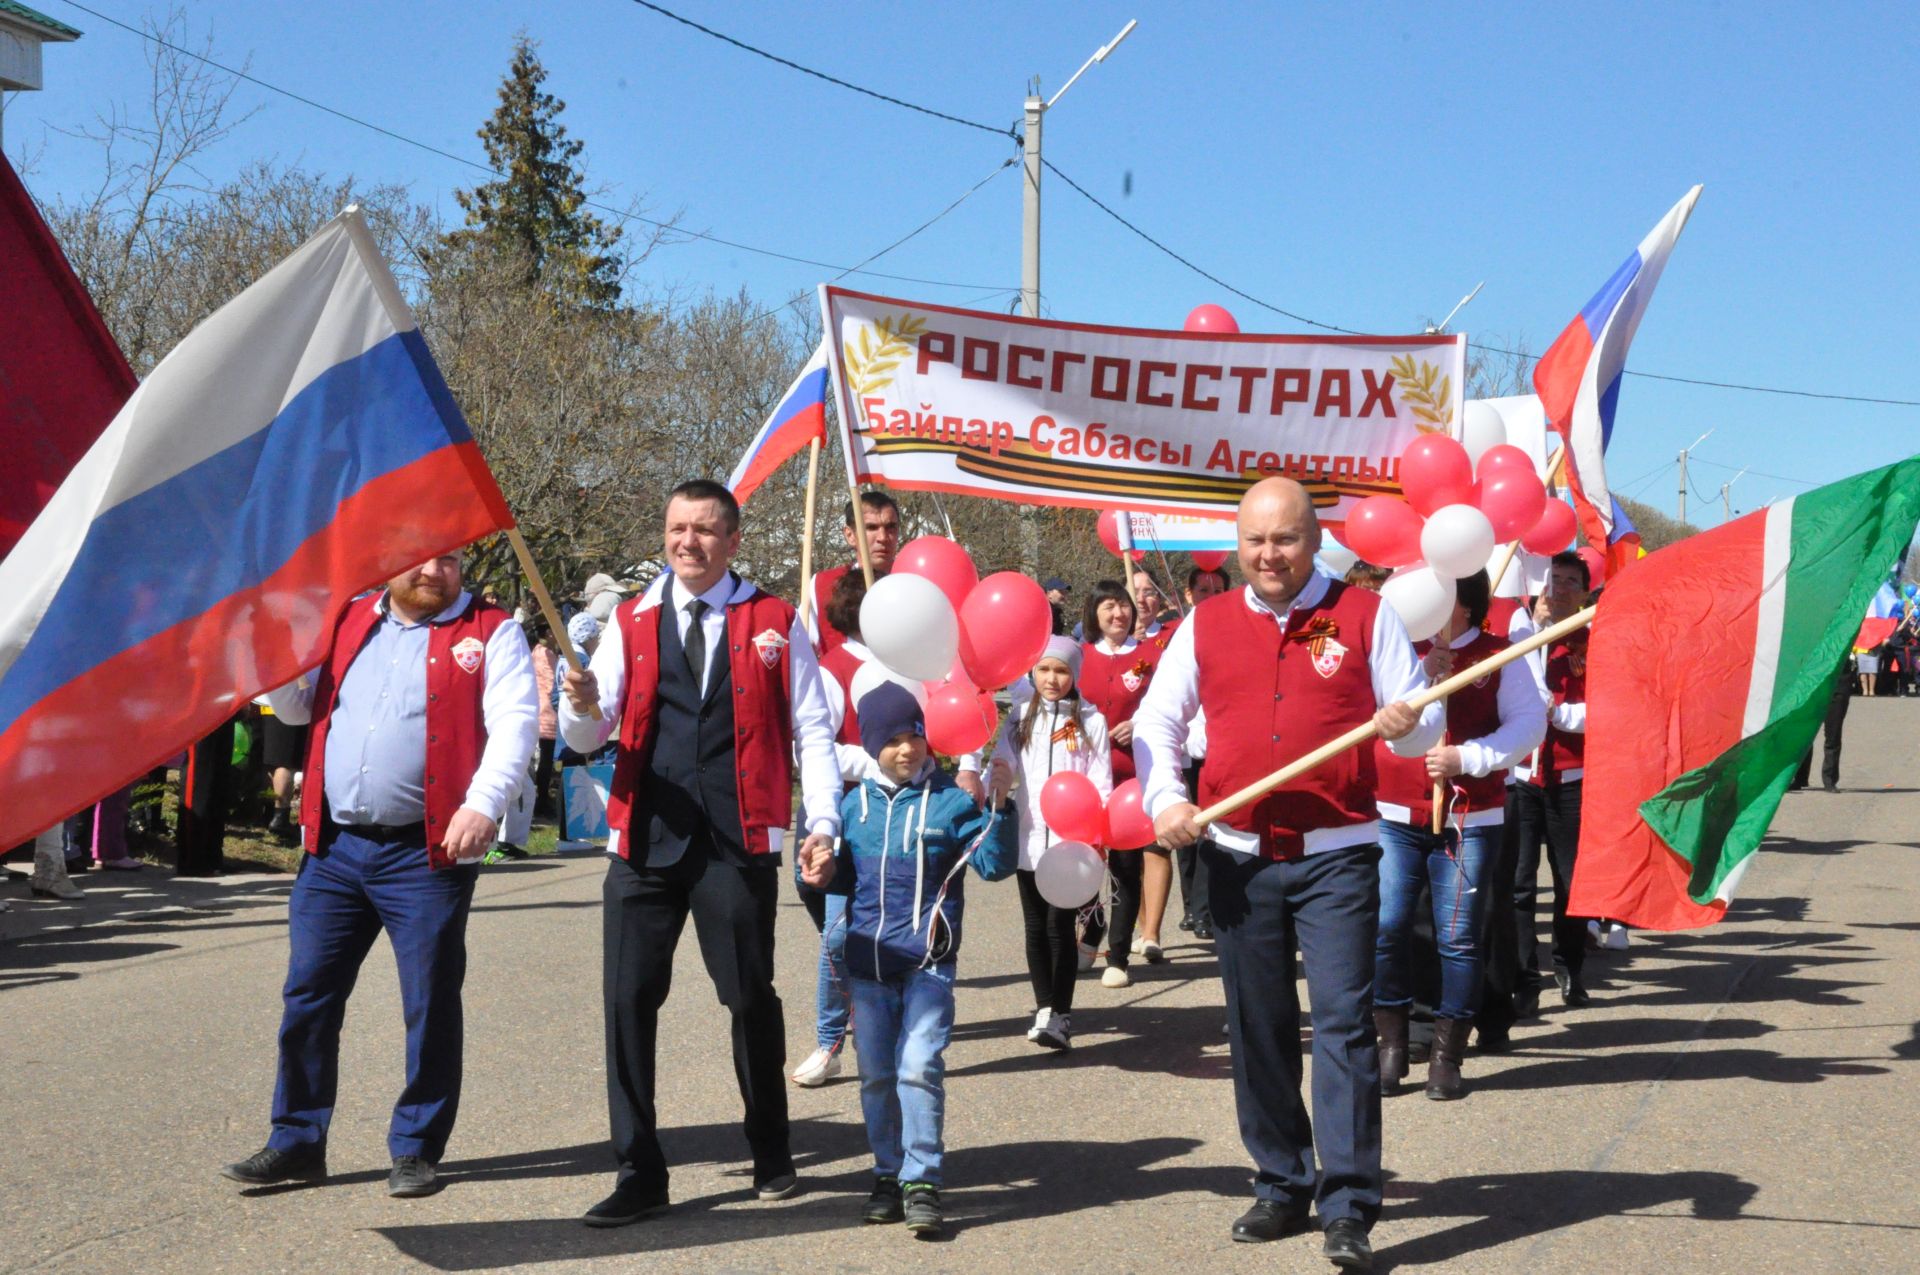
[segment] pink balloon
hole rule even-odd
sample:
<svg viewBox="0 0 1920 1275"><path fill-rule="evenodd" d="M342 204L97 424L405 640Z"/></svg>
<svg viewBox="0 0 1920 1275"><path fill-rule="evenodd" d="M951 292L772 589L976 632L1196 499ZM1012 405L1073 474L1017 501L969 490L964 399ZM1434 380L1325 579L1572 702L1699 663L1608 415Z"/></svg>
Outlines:
<svg viewBox="0 0 1920 1275"><path fill-rule="evenodd" d="M967 677L982 690L999 690L1028 671L1045 647L1052 630L1052 612L1043 590L1035 580L1016 572L1000 572L987 576L974 587L960 608L960 655Z"/></svg>
<svg viewBox="0 0 1920 1275"><path fill-rule="evenodd" d="M1114 847L1131 848L1149 845L1155 841L1155 832L1152 820L1146 816L1143 804L1143 793L1138 779L1130 779L1114 788L1106 806L1106 844Z"/></svg>
<svg viewBox="0 0 1920 1275"><path fill-rule="evenodd" d="M1223 566L1227 559L1229 553L1224 550L1194 550L1189 553L1194 565L1203 571L1211 571L1216 570Z"/></svg>
<svg viewBox="0 0 1920 1275"><path fill-rule="evenodd" d="M1477 473L1482 482L1489 480L1498 472L1511 469L1523 471L1529 474L1535 474L1535 467L1530 457L1519 447L1509 444L1502 444L1489 448L1479 459Z"/></svg>
<svg viewBox="0 0 1920 1275"><path fill-rule="evenodd" d="M1103 545L1113 554L1124 557L1119 532L1119 520L1127 515L1118 510L1105 510L1099 516L1097 522L1097 533ZM1144 551L1136 547L1131 552L1132 561L1138 562L1144 559Z"/></svg>
<svg viewBox="0 0 1920 1275"><path fill-rule="evenodd" d="M972 687L943 682L931 689L924 712L928 744L935 751L952 757L981 749L991 737L996 722L988 699L988 709L983 712L979 691Z"/></svg>
<svg viewBox="0 0 1920 1275"><path fill-rule="evenodd" d="M922 576L939 586L952 603L957 612L978 580L977 571L968 552L952 540L938 536L922 536L903 546L893 560L892 571Z"/></svg>
<svg viewBox="0 0 1920 1275"><path fill-rule="evenodd" d="M1532 554L1551 555L1564 550L1569 546L1575 531L1576 519L1571 506L1557 499L1546 500L1543 510L1534 525L1520 536L1521 546Z"/></svg>
<svg viewBox="0 0 1920 1275"><path fill-rule="evenodd" d="M1452 438L1438 434L1423 434L1409 444L1401 454L1399 476L1402 489L1408 503L1420 514L1429 515L1445 505L1472 502L1473 464L1464 447Z"/></svg>
<svg viewBox="0 0 1920 1275"><path fill-rule="evenodd" d="M1347 546L1364 561L1380 566L1397 567L1420 561L1420 537L1424 522L1406 501L1394 496L1370 496L1359 501L1346 517L1344 540Z"/></svg>
<svg viewBox="0 0 1920 1275"><path fill-rule="evenodd" d="M1236 334L1241 331L1233 315L1221 306L1210 303L1205 303L1193 309L1185 320L1184 330L1190 332L1205 332L1225 334Z"/></svg>
<svg viewBox="0 0 1920 1275"><path fill-rule="evenodd" d="M1078 772L1064 771L1053 774L1042 787L1039 802L1042 818L1049 829L1060 839L1095 844L1102 841L1107 830L1106 814L1098 790L1090 778Z"/></svg>
<svg viewBox="0 0 1920 1275"><path fill-rule="evenodd" d="M1547 499L1543 485L1531 469L1504 468L1496 470L1484 477L1480 484L1479 507L1493 525L1497 540L1504 542L1516 539L1533 527L1543 512Z"/></svg>

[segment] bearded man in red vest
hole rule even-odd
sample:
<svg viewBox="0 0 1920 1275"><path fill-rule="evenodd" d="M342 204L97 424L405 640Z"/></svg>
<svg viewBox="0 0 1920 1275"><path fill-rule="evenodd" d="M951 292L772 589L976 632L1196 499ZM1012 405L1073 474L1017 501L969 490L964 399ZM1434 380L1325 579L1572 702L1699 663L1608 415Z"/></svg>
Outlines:
<svg viewBox="0 0 1920 1275"><path fill-rule="evenodd" d="M1404 702L1428 685L1404 628L1378 594L1346 586L1314 571L1321 533L1310 497L1297 482L1275 477L1253 485L1238 508L1238 555L1247 586L1203 601L1175 632L1134 720L1135 766L1162 846L1200 845L1226 997L1236 1102L1243 1141L1256 1163L1255 1203L1231 1228L1235 1241L1264 1242L1307 1228L1310 1207L1318 1211L1327 1258L1346 1269L1371 1270L1370 1230L1382 1199L1379 1062L1371 1015L1379 888L1374 753L1369 747L1354 748L1202 829L1195 800L1209 806L1369 719L1398 756L1419 756L1439 741L1445 722L1439 703L1418 715ZM1295 943L1305 962L1313 1009L1313 1120L1303 1104ZM1209 746L1197 793L1188 793L1184 776L1186 735L1196 712L1205 712Z"/></svg>
<svg viewBox="0 0 1920 1275"><path fill-rule="evenodd" d="M435 1170L455 1121L461 1084L466 925L480 859L491 848L508 802L525 778L537 739L538 699L530 652L521 628L508 613L463 591L459 556L444 554L390 580L384 591L353 600L336 619L327 655L316 671L268 695L275 713L291 727L310 723L300 823L306 854L289 901L289 958L270 1139L262 1152L224 1169L225 1176L252 1186L325 1177L326 1138L335 1103L339 1031L360 966L382 929L389 935L398 968L407 1033L407 1082L391 1120L389 1194L415 1197L437 1190Z"/></svg>
<svg viewBox="0 0 1920 1275"><path fill-rule="evenodd" d="M708 974L732 1018L733 1053L758 1198L783 1199L797 1187L789 1143L783 1007L773 985L774 926L782 852L788 847L796 753L803 795L806 843L830 847L839 829L840 775L828 705L811 644L793 606L740 578L729 567L740 546L738 504L724 486L697 479L670 492L665 514L665 558L670 569L637 601L618 606L587 671L568 671L559 727L570 748L590 754L617 730L618 746L607 811L610 861L604 885L604 984L610 1124L618 1174L614 1191L584 1215L588 1226L621 1227L667 1208L668 1169L656 1134L655 1061L658 1012L669 990L674 950L690 913Z"/></svg>

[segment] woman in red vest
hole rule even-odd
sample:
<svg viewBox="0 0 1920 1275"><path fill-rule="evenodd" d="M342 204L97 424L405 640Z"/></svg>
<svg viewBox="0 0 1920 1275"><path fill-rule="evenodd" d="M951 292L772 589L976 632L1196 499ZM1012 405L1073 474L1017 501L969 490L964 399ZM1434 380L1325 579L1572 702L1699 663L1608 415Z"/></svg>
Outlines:
<svg viewBox="0 0 1920 1275"><path fill-rule="evenodd" d="M1136 777L1132 749L1132 718L1145 695L1162 651L1155 643L1134 638L1136 609L1123 584L1108 579L1094 584L1084 606L1082 631L1092 639L1084 643L1078 684L1081 697L1101 713L1111 741L1112 782L1117 785ZM1142 917L1143 859L1149 854L1165 857L1167 852L1157 846L1140 847L1109 847L1108 864L1113 883L1113 900L1108 922L1108 967L1102 978L1103 986L1120 989L1132 984L1128 968L1131 954L1137 952L1153 963L1162 959L1158 933L1167 897L1163 887L1158 906ZM1141 941L1133 945L1135 919L1142 920Z"/></svg>
<svg viewBox="0 0 1920 1275"><path fill-rule="evenodd" d="M1539 743L1546 731L1543 693L1525 661L1511 664L1454 693L1447 701L1447 735L1423 758L1404 758L1376 742L1380 847L1380 915L1375 951L1374 1019L1380 1045L1381 1093L1395 1093L1408 1070L1408 1021L1412 995L1409 952L1415 912L1423 886L1428 888L1440 969L1440 994L1426 1088L1427 1097L1445 1101L1463 1096L1459 1065L1481 992L1484 958L1483 938L1504 815L1506 770ZM1435 682L1495 655L1510 643L1483 630L1489 603L1489 581L1484 571L1458 581L1455 609L1438 642L1416 644L1428 677ZM1442 832L1433 832L1435 784L1442 792Z"/></svg>

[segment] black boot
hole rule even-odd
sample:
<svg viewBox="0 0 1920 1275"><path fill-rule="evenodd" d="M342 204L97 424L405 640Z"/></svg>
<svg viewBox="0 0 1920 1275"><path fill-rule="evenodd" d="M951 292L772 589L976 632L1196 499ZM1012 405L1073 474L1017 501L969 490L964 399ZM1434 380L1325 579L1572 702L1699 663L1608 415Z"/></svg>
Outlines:
<svg viewBox="0 0 1920 1275"><path fill-rule="evenodd" d="M1435 1019L1435 1032L1425 1092L1430 1099L1446 1101L1463 1097L1464 1089L1460 1068L1471 1023L1465 1019Z"/></svg>
<svg viewBox="0 0 1920 1275"><path fill-rule="evenodd" d="M1408 1006L1401 1006L1389 1008L1376 1006L1372 1012L1379 1043L1379 1069L1381 1094L1388 1095L1395 1093L1408 1074Z"/></svg>

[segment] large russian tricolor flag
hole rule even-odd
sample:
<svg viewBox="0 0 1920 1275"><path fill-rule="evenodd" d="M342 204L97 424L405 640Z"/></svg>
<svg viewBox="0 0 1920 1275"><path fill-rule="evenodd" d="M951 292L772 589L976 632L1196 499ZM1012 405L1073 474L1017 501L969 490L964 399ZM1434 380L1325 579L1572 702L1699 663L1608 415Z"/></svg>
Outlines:
<svg viewBox="0 0 1920 1275"><path fill-rule="evenodd" d="M410 566L513 523L510 514L359 214L351 208L188 336L150 375L72 471L0 567L0 846L15 845L103 796L211 730L253 696L319 661L332 615L350 597Z"/></svg>
<svg viewBox="0 0 1920 1275"><path fill-rule="evenodd" d="M1695 186L1666 214L1565 329L1537 364L1533 380L1550 427L1560 434L1566 457L1565 474L1585 539L1603 551L1627 534L1618 524L1624 516L1608 488L1603 457L1611 436L1628 350L1674 246L1703 188Z"/></svg>
<svg viewBox="0 0 1920 1275"><path fill-rule="evenodd" d="M744 453L725 485L743 505L754 491L786 461L813 442L825 443L825 403L828 381L828 345L824 340L803 368Z"/></svg>

